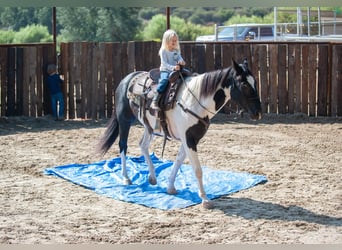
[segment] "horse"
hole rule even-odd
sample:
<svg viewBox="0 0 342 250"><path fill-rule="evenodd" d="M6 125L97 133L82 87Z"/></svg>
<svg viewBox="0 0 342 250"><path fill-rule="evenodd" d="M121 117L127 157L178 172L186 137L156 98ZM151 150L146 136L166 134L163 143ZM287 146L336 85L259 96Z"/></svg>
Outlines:
<svg viewBox="0 0 342 250"><path fill-rule="evenodd" d="M170 174L166 193L173 195L178 193L174 185L177 172L187 156L197 178L198 194L202 201L203 208L213 208L213 202L207 197L202 180L202 170L197 153L197 146L200 140L206 133L210 125L210 121L224 106L230 100L234 101L241 108L249 113L251 119L258 120L262 118L261 105L257 87L257 81L249 69L246 58L240 65L233 58L231 67L212 71L201 74L185 76L179 84L179 90L175 95L174 104L167 110L163 112L164 121L167 125L161 130L160 120L149 106L152 98L155 84L147 71L136 71L129 74L121 80L115 92L115 108L104 133L98 141L97 151L104 156L119 136L119 147L121 160L123 181L128 185L133 184L127 175L126 164L127 142L130 128L137 119L144 127L144 132L139 145L144 158L148 165L149 173L148 180L151 185L155 185L157 181L153 164L149 152L149 146L155 135L168 135L167 139L175 139L181 142L179 149Z"/></svg>

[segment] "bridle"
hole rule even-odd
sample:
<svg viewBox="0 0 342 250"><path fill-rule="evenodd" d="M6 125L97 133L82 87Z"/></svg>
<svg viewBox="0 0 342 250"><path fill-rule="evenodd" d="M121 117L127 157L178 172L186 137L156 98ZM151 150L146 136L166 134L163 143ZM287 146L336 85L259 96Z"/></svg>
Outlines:
<svg viewBox="0 0 342 250"><path fill-rule="evenodd" d="M178 99L176 102L180 107L181 107L183 111L190 114L199 120L205 127L206 128L208 128L210 123L209 124L209 119L208 117L204 118L201 117L197 114L188 108L183 105ZM188 86L182 75L183 74L180 74L182 81L184 84L187 90L194 98L201 108L203 109L214 116L218 113L225 104L225 103L217 110L219 111L214 112L205 107L199 100L191 90ZM222 86L220 89L224 90L224 88ZM235 85L235 78L234 80L233 79Z"/></svg>

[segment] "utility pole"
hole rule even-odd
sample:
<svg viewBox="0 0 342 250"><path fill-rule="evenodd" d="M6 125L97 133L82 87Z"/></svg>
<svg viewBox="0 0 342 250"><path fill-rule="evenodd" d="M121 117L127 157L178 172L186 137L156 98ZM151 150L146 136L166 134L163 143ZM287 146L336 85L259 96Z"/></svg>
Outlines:
<svg viewBox="0 0 342 250"><path fill-rule="evenodd" d="M170 29L170 7L166 7L166 30Z"/></svg>
<svg viewBox="0 0 342 250"><path fill-rule="evenodd" d="M52 32L53 38L54 54L54 60L58 59L57 58L57 45L56 32L57 34L56 29L56 7L53 7L52 10ZM57 63L56 61L55 63Z"/></svg>

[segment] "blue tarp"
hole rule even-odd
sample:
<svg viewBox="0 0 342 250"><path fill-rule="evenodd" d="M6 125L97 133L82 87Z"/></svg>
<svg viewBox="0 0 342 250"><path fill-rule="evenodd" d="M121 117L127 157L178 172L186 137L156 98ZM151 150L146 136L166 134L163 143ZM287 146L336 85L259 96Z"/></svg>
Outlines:
<svg viewBox="0 0 342 250"><path fill-rule="evenodd" d="M161 160L152 153L151 157L154 164L158 183L153 186L148 183L148 168L143 156L137 157L127 156L127 168L128 174L134 184L125 186L121 173L121 161L120 157L89 164L73 164L44 169L44 173L48 175L54 175L92 190L99 194L119 200L143 205L164 210L183 208L193 205L201 203L201 200L198 195L198 189L196 177L191 166L184 164L181 166L176 178L175 185L178 195L170 195L166 193L168 180L173 162L166 160ZM216 170L203 166L203 177L204 187L207 193L208 198L212 199L248 188L267 181L265 176L246 173L240 173L228 171Z"/></svg>

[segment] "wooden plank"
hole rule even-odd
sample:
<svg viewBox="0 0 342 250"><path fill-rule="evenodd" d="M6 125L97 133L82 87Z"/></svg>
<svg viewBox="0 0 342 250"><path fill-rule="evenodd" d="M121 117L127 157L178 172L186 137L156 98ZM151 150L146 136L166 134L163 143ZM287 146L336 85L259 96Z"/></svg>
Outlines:
<svg viewBox="0 0 342 250"><path fill-rule="evenodd" d="M42 48L42 90L43 98L42 96L43 108L43 115L45 115L51 113L51 104L50 97L47 85L47 76L48 78L47 70L47 66L55 60L54 57L54 51L52 43L51 45L44 45ZM62 55L58 56L60 58L58 63L62 65L61 60ZM59 64L59 69L61 68ZM61 49L61 53L62 53L62 49ZM66 104L65 107L67 106ZM62 48L62 44L61 47Z"/></svg>
<svg viewBox="0 0 342 250"><path fill-rule="evenodd" d="M278 47L278 98L279 96L278 105L278 113L283 114L287 113L288 102L287 81L287 65L286 55L287 53L287 46L283 44L279 44Z"/></svg>
<svg viewBox="0 0 342 250"><path fill-rule="evenodd" d="M7 81L8 81L6 90L7 94L7 98L6 107L7 105L6 112L6 116L11 116L16 115L15 108L16 104L15 97L15 91L16 83L15 79L16 65L15 58L16 60L15 54L16 56L16 49L17 48L13 47L8 50L8 66L7 68L8 72L7 77Z"/></svg>
<svg viewBox="0 0 342 250"><path fill-rule="evenodd" d="M307 44L303 44L301 50L302 48L302 73L301 78L302 76L301 83L302 87L301 88L301 112L307 114L308 114L308 90L309 92L308 86L308 82L309 76L308 78L309 60L309 47Z"/></svg>
<svg viewBox="0 0 342 250"><path fill-rule="evenodd" d="M114 94L113 87L113 43L106 43L104 49L105 53L104 57L105 65L105 72L106 76L105 83L105 96L106 104L105 102L106 108L106 117L110 117L112 115L113 109L113 98Z"/></svg>
<svg viewBox="0 0 342 250"><path fill-rule="evenodd" d="M152 56L152 68L159 68L160 66L160 62L159 51L161 44L160 42L153 41L152 44L151 54ZM181 54L186 63L186 64L189 63L185 60L184 55L185 52L182 50L182 46L181 48ZM185 66L188 67L187 65Z"/></svg>
<svg viewBox="0 0 342 250"><path fill-rule="evenodd" d="M247 44L243 43L245 44L234 44L234 53L235 57L234 58L237 63L242 63L246 58L250 65L252 61L251 58L251 56L250 45L246 43ZM250 66L252 66L251 64Z"/></svg>
<svg viewBox="0 0 342 250"><path fill-rule="evenodd" d="M99 73L98 93L97 97L98 103L98 118L105 118L105 98L103 98L105 95L105 44L103 43L99 43L98 57L99 59L98 63Z"/></svg>
<svg viewBox="0 0 342 250"><path fill-rule="evenodd" d="M136 71L145 70L144 65L144 61L145 59L144 54L145 56L144 45L143 47L144 42L138 41L137 41L133 43L135 43L135 69Z"/></svg>
<svg viewBox="0 0 342 250"><path fill-rule="evenodd" d="M336 54L335 54L337 61L335 65L333 62L334 69L337 69L333 71L336 73L334 77L334 81L336 82L337 87L336 91L337 95L337 114L338 116L342 116L342 83L342 46L340 45L336 45Z"/></svg>
<svg viewBox="0 0 342 250"><path fill-rule="evenodd" d="M309 46L308 73L309 75L308 85L308 89L309 109L309 115L312 116L316 116L316 104L317 100L316 99L317 79L316 75L317 71L317 45L311 44Z"/></svg>
<svg viewBox="0 0 342 250"><path fill-rule="evenodd" d="M267 52L268 48L267 45L259 45L258 51L259 49L260 75L260 94L262 110L263 113L268 113L269 111L268 106L269 108L269 74L267 65L268 65L267 61L268 55L267 57Z"/></svg>
<svg viewBox="0 0 342 250"><path fill-rule="evenodd" d="M216 69L223 69L231 67L233 65L234 53L234 45L230 43L215 43L215 65ZM229 99L222 109L222 112L227 114L229 115L233 114L235 115L238 111L238 105L231 99ZM216 51L220 51L219 52L216 56Z"/></svg>
<svg viewBox="0 0 342 250"><path fill-rule="evenodd" d="M222 57L221 44L214 44L214 68L215 70L220 69L224 68L223 67L222 61Z"/></svg>
<svg viewBox="0 0 342 250"><path fill-rule="evenodd" d="M213 44L207 44L205 47L205 59L202 61L203 65L206 68L203 70L204 72L213 71L215 69L214 60L214 49Z"/></svg>
<svg viewBox="0 0 342 250"><path fill-rule="evenodd" d="M251 51L252 63L250 67L249 65L249 68L253 74L255 78L259 85L259 66L260 62L259 53L260 46L255 46L257 45L253 44L251 46ZM258 84L258 88L260 91L260 87Z"/></svg>
<svg viewBox="0 0 342 250"><path fill-rule="evenodd" d="M68 113L69 119L75 119L76 117L76 113L77 113L75 105L76 100L75 99L75 83L76 77L75 72L76 68L75 63L75 57L77 57L75 50L76 44L74 43L68 43L67 49L68 53L67 64L67 68L70 73L67 80L68 80L66 86L65 86L67 94L67 99L65 99L65 103L69 104L68 105Z"/></svg>
<svg viewBox="0 0 342 250"><path fill-rule="evenodd" d="M74 58L72 67L73 69L73 79L72 83L74 86L73 88L74 92L73 96L74 98L74 102L73 102L75 110L73 111L72 112L75 117L82 117L82 111L81 113L82 107L82 81L81 77L82 65L82 59L81 55L82 47L82 43L78 42L74 43L73 44L73 48ZM83 112L83 116L84 118L84 114Z"/></svg>
<svg viewBox="0 0 342 250"><path fill-rule="evenodd" d="M43 112L43 85L42 87L43 81L44 68L43 63L43 50L42 46L38 46L37 48L36 61L37 59L36 76L36 90L37 96L36 100L37 116L40 117L42 116Z"/></svg>
<svg viewBox="0 0 342 250"><path fill-rule="evenodd" d="M92 120L98 119L98 102L99 82L99 44L97 43L93 43L92 46L92 62L91 69L92 73L91 90L92 88L91 95L91 116L90 116Z"/></svg>
<svg viewBox="0 0 342 250"><path fill-rule="evenodd" d="M180 46L181 46L181 50L182 56L184 60L186 63L186 68L191 71L194 72L194 71L191 58L192 58L192 44L185 43L181 43ZM158 64L159 66L160 64L160 59L159 57L157 58Z"/></svg>
<svg viewBox="0 0 342 250"><path fill-rule="evenodd" d="M115 91L117 87L122 79L122 75L121 70L122 72L121 65L121 57L122 53L125 53L122 50L122 46L120 43L116 43L114 44L113 45L113 76L114 84L112 87L112 91L111 91L115 96Z"/></svg>
<svg viewBox="0 0 342 250"><path fill-rule="evenodd" d="M192 63L195 67L195 72L199 73L200 74L206 72L205 52L205 46L201 44L198 44L194 46L192 52Z"/></svg>
<svg viewBox="0 0 342 250"><path fill-rule="evenodd" d="M235 59L234 50L235 52L234 45L235 44L226 43L228 44L224 43L226 44L222 44L222 66L223 68L227 68L231 66L232 66L232 59Z"/></svg>
<svg viewBox="0 0 342 250"><path fill-rule="evenodd" d="M128 70L129 68L128 62L129 64L128 57L128 53L127 55L128 47L128 43L122 43L120 44L121 48L121 61L120 80L117 84L126 76L130 73L132 73ZM117 86L118 85L115 85L115 90Z"/></svg>
<svg viewBox="0 0 342 250"><path fill-rule="evenodd" d="M159 64L156 65L156 60L154 59L159 56L158 55L158 48L156 48L156 42L152 41L148 41L150 42L146 42L145 45L146 45L144 49L146 55L147 55L146 59L146 63L144 67L144 70L148 71L154 68L159 67ZM157 58L157 62L158 60L158 58Z"/></svg>
<svg viewBox="0 0 342 250"><path fill-rule="evenodd" d="M88 43L87 45L88 49L86 57L87 63L86 70L87 68L87 81L85 82L86 84L85 86L87 90L86 97L86 109L85 107L86 113L86 118L88 119L92 117L92 104L93 106L92 99L92 83L94 71L92 70L93 62L92 63L93 57L93 45L92 43Z"/></svg>
<svg viewBox="0 0 342 250"><path fill-rule="evenodd" d="M29 56L30 52L30 48L26 47L23 50L23 64L24 68L23 75L23 98L22 102L23 106L23 111L22 115L25 116L29 116L29 68L30 58Z"/></svg>
<svg viewBox="0 0 342 250"><path fill-rule="evenodd" d="M294 112L301 112L302 110L302 105L301 101L302 91L302 54L301 45L298 45L298 48L296 48L296 55L294 68L294 72L295 96L295 108Z"/></svg>
<svg viewBox="0 0 342 250"><path fill-rule="evenodd" d="M8 66L7 62L8 54L8 48L4 47L0 47L0 82L1 80L0 88L1 92L0 90L1 95L0 102L1 107L0 110L0 116L4 116L6 115L6 111L7 103L6 105L7 86L7 78Z"/></svg>
<svg viewBox="0 0 342 250"><path fill-rule="evenodd" d="M334 116L342 116L342 45L338 44L333 44L335 45L332 45L332 73L331 80L332 78L331 95L331 115Z"/></svg>
<svg viewBox="0 0 342 250"><path fill-rule="evenodd" d="M136 51L135 42L131 41L129 41L127 45L127 58L128 72L132 72L136 70L136 66L135 68L136 62L136 54L135 49Z"/></svg>
<svg viewBox="0 0 342 250"><path fill-rule="evenodd" d="M88 74L89 68L87 67L88 63L88 57L87 59L88 49L88 43L83 42L82 44L81 42L81 53L82 57L81 66L81 104L80 117L83 119L87 118L86 117L86 113L87 95L88 90L87 88Z"/></svg>
<svg viewBox="0 0 342 250"><path fill-rule="evenodd" d="M65 117L71 119L70 114L70 109L68 104L69 102L68 90L69 78L68 57L69 59L69 44L67 43L61 43L61 53L59 63L60 63L59 67L61 75L63 75L64 79L63 89L65 108Z"/></svg>
<svg viewBox="0 0 342 250"><path fill-rule="evenodd" d="M37 108L36 107L36 101L37 97L36 93L37 87L36 70L37 66L37 47L29 47L30 51L29 49L30 56L29 54L30 61L28 62L29 64L29 84L30 98L29 102L30 106L30 111L29 116L36 117Z"/></svg>
<svg viewBox="0 0 342 250"><path fill-rule="evenodd" d="M17 105L16 112L17 110L16 115L20 116L23 115L23 96L27 94L25 93L24 92L23 86L24 84L24 59L23 61L24 55L24 49L18 47L16 51L16 90L17 94L16 107Z"/></svg>
<svg viewBox="0 0 342 250"><path fill-rule="evenodd" d="M270 74L269 79L269 112L272 113L277 113L278 92L278 79L277 75L278 63L278 54L277 45L275 44L270 44L269 47L269 74Z"/></svg>
<svg viewBox="0 0 342 250"><path fill-rule="evenodd" d="M317 109L317 115L320 116L326 116L327 114L328 98L327 94L328 94L329 83L328 78L329 80L329 72L328 67L329 63L328 58L328 45L323 45L319 44L318 47L318 90Z"/></svg>
<svg viewBox="0 0 342 250"><path fill-rule="evenodd" d="M195 45L191 47L191 54L190 52L191 57L190 62L191 60L191 66L192 72L201 73L198 70L198 57L196 49L196 46Z"/></svg>

